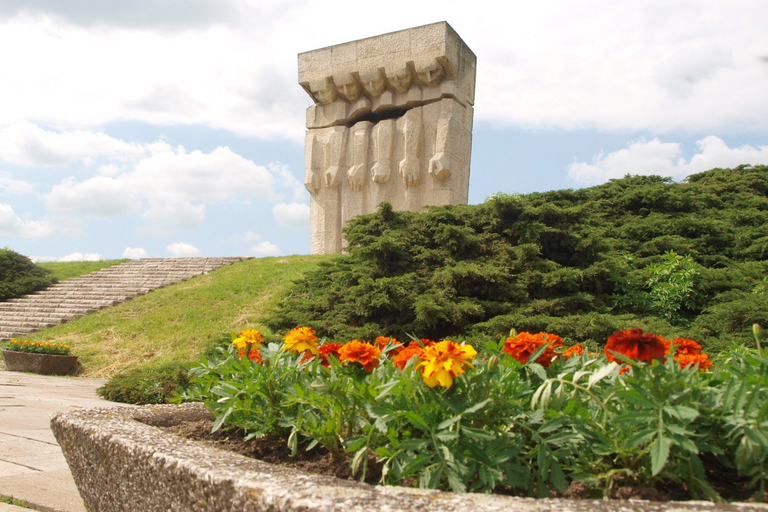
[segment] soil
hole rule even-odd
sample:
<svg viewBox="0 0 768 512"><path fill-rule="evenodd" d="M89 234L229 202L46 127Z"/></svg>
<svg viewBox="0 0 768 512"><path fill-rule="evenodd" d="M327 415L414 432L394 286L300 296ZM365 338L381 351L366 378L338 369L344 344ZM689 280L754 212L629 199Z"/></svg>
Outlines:
<svg viewBox="0 0 768 512"><path fill-rule="evenodd" d="M201 420L182 423L164 428L168 432L266 462L290 467L308 472L346 479L353 479L349 466L350 456L346 454L335 455L318 446L309 451L301 449L293 457L284 438L270 437L246 440L240 431L219 431L212 433L212 420ZM755 493L747 488L748 479L738 477L732 469L721 464L714 457L704 461L709 482L727 501L755 502ZM657 487L646 487L629 485L616 481L609 498L622 500L631 499L640 499L652 501L683 501L693 499L684 484L672 483ZM581 482L572 482L563 494L551 489L553 497L576 499L594 499L602 497L601 493L593 487ZM368 473L365 481L372 484L377 484L381 476L381 465L372 456L368 462ZM508 489L498 489L499 494L515 495ZM763 502L768 501L768 491L763 494Z"/></svg>

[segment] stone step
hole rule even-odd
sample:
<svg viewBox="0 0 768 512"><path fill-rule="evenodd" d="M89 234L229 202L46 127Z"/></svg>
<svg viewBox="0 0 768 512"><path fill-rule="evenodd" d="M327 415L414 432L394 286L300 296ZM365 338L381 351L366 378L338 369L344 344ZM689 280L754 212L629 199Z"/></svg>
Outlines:
<svg viewBox="0 0 768 512"><path fill-rule="evenodd" d="M52 326L147 293L153 290L200 276L224 266L251 259L247 257L227 257L223 258L152 258L130 261L62 282L19 298L8 299L0 303L0 340L23 336L40 329Z"/></svg>

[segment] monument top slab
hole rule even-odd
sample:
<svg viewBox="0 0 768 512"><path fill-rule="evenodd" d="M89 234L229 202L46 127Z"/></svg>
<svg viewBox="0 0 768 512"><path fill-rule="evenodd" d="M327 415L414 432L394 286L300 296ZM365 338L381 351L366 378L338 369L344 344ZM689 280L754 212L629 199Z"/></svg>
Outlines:
<svg viewBox="0 0 768 512"><path fill-rule="evenodd" d="M360 82L364 83L388 76L391 85L397 75L405 75L410 67L415 73L438 72L449 80L457 80L463 101L474 105L476 56L447 22L443 21L418 27L411 28L305 52L298 54L299 82L316 103L323 101L316 95L330 77L338 85L346 82L353 76ZM436 60L440 68L434 65Z"/></svg>

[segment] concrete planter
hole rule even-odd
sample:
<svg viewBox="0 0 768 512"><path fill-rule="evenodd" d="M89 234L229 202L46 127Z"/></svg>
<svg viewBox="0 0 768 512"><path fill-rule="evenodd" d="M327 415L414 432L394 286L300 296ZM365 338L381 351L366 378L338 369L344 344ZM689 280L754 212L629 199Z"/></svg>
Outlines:
<svg viewBox="0 0 768 512"><path fill-rule="evenodd" d="M71 371L77 361L78 356L74 355L60 355L20 352L1 349L6 368L8 371L29 372L48 375L64 375Z"/></svg>
<svg viewBox="0 0 768 512"><path fill-rule="evenodd" d="M210 413L200 404L186 404L179 406L153 406L83 410L56 414L51 421L52 429L63 451L88 512L179 511L241 512L262 511L321 511L336 510L370 512L380 510L404 510L446 512L519 511L582 511L597 512L613 510L631 511L768 511L768 506L759 504L716 504L701 502L683 502L665 503L637 501L616 502L596 500L537 500L492 495L460 494L386 486L375 486L308 473L269 464L208 446L159 430L156 426L172 426L184 421L210 418Z"/></svg>

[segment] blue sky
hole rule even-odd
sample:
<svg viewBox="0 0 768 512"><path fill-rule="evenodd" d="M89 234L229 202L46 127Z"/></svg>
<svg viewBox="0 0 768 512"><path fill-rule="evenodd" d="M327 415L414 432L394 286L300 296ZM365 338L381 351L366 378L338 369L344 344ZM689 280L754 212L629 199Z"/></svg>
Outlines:
<svg viewBox="0 0 768 512"><path fill-rule="evenodd" d="M518 2L391 1L367 7L296 0L4 0L0 5L0 206L0 245L41 260L184 256L308 254L309 250L309 197L304 188L304 111L312 102L297 82L297 53L446 19L477 55L478 66L469 203L477 204L496 192L519 193L589 186L629 174L661 174L679 180L691 173L743 164L768 164L768 43L763 24L768 17L768 3L763 0L628 1L601 0Z"/></svg>

